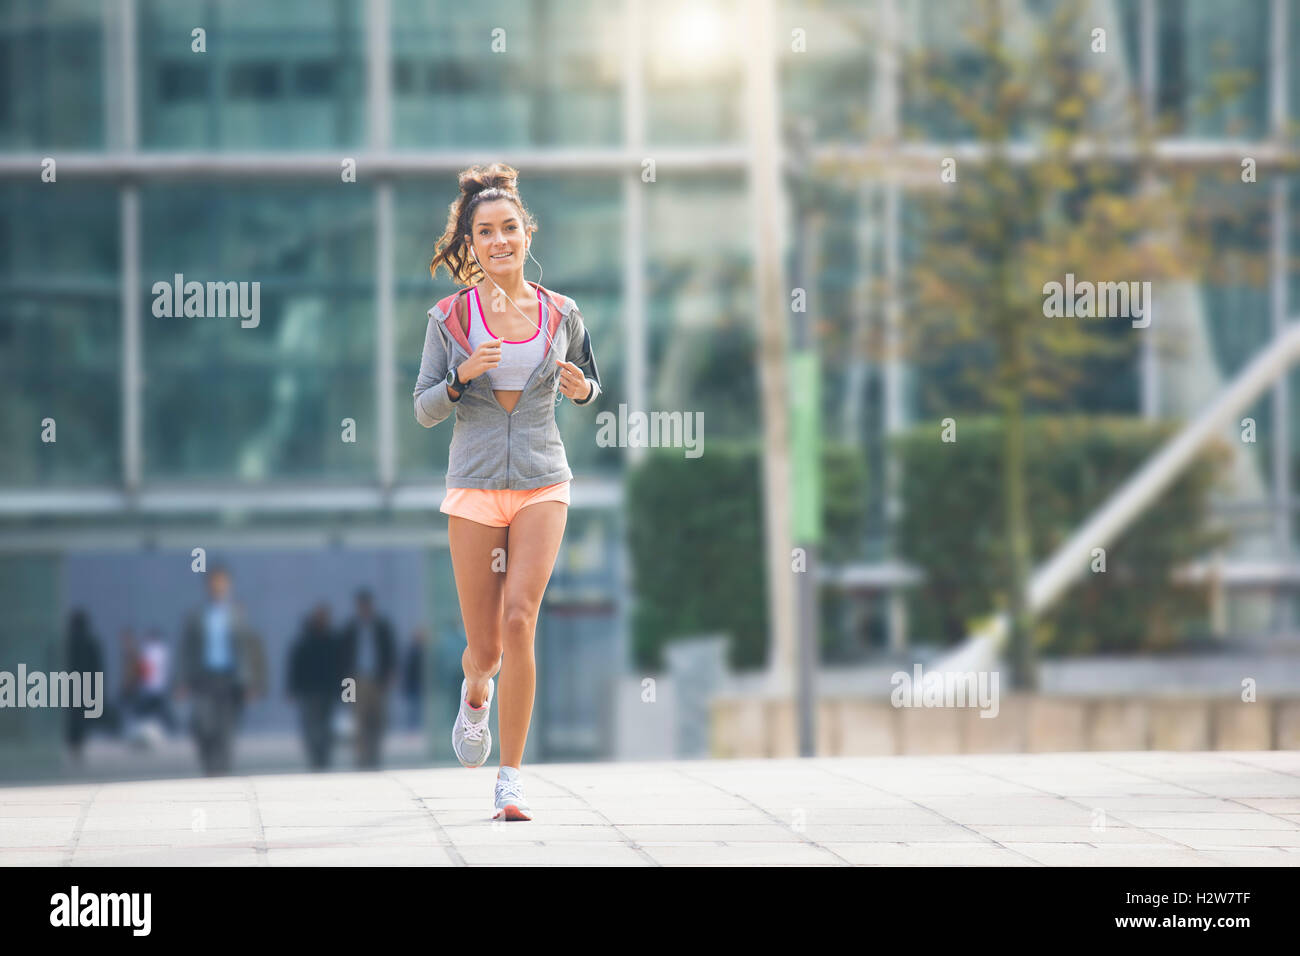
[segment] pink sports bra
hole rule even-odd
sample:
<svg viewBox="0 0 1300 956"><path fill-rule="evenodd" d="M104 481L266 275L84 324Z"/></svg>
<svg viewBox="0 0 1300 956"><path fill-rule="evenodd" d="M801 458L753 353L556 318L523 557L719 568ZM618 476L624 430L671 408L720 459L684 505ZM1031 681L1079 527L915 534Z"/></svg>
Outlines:
<svg viewBox="0 0 1300 956"><path fill-rule="evenodd" d="M530 338L513 341L502 338L501 361L497 367L487 370L486 375L491 388L502 390L522 390L534 370L545 355L547 340L540 325ZM500 337L492 334L482 308L477 287L471 291L467 336L472 349L478 348L482 343ZM546 313L538 290L539 321L544 322Z"/></svg>

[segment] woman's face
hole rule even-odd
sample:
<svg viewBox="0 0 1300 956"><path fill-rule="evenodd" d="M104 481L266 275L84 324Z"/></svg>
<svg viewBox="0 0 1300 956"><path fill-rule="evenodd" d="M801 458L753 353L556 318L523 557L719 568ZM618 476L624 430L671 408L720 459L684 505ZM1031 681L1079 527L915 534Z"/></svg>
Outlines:
<svg viewBox="0 0 1300 956"><path fill-rule="evenodd" d="M526 253L527 242L518 207L507 199L480 202L474 214L470 244L482 269L498 281L521 273Z"/></svg>

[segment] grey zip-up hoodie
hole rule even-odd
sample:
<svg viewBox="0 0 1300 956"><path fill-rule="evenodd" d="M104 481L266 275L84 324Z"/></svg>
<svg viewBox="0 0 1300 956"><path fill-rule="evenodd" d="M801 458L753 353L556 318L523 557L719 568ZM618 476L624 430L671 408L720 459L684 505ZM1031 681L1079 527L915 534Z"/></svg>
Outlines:
<svg viewBox="0 0 1300 956"><path fill-rule="evenodd" d="M456 315L456 300L471 290L470 286L439 301L430 311L420 370L414 392L415 417L426 429L441 423L455 410L446 481L447 488L533 489L573 478L555 419L554 408L560 398L558 356L577 365L593 388L589 399L574 404L592 405L600 393L600 383L589 335L575 301L538 286L546 314L544 318L549 347L526 383L513 410L508 412L495 396L485 375L474 378L455 402L447 392L446 373L467 359L473 351Z"/></svg>

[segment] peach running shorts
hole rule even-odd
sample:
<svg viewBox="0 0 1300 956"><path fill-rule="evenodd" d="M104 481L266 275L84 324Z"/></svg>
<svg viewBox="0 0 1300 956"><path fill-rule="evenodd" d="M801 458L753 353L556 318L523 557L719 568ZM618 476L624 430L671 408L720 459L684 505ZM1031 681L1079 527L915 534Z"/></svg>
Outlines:
<svg viewBox="0 0 1300 956"><path fill-rule="evenodd" d="M570 505L570 480L532 489L495 489L449 488L440 508L441 513L459 516L493 527L508 527L521 508L534 503L544 501L560 501Z"/></svg>

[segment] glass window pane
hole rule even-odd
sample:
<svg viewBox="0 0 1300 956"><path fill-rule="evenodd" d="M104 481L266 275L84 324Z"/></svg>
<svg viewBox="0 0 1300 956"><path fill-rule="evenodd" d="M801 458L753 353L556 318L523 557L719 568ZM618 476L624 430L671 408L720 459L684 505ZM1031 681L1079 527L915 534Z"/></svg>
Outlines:
<svg viewBox="0 0 1300 956"><path fill-rule="evenodd" d="M0 184L0 448L0 483L24 487L120 482L121 354L118 213L117 193L110 187L59 182L52 184ZM43 419L54 419L54 442L42 441Z"/></svg>
<svg viewBox="0 0 1300 956"><path fill-rule="evenodd" d="M167 149L302 150L362 144L365 134L365 64L364 5L355 3L320 3L306 0L272 3L244 0L211 3L200 0L145 0L139 7L138 32L141 141L144 148ZM195 52L194 29L204 30L204 52Z"/></svg>
<svg viewBox="0 0 1300 956"><path fill-rule="evenodd" d="M451 433L450 419L431 429L424 428L414 418L413 391L418 377L428 320L427 311L436 301L459 288L442 269L435 284L427 271L438 239L446 224L448 205L458 195L455 175L448 173L441 188L425 183L399 183L394 190L394 311L396 377L394 403L398 472L405 478L432 480L445 477ZM529 276L536 279L535 269Z"/></svg>
<svg viewBox="0 0 1300 956"><path fill-rule="evenodd" d="M960 0L899 0L900 78L900 122L906 139L945 141L978 138L977 121L995 116L991 86L994 42L1006 58L1006 82L998 92L1017 94L1019 101L1003 100L998 109L1008 112L1008 134L1012 139L1042 141L1045 124L1059 125L1066 116L1078 115L1087 130L1105 139L1132 136L1140 77L1139 0L1117 0L1104 4L1067 0L1031 0L1003 6L1003 18L996 42L990 31L989 5ZM1093 49L1104 39L1105 50ZM1105 35L1092 36L1100 28Z"/></svg>
<svg viewBox="0 0 1300 956"><path fill-rule="evenodd" d="M647 238L648 410L704 412L706 438L757 439L760 433L757 354L757 323L752 285L752 240L750 208L744 180L727 174L696 174L689 179L653 184L647 199Z"/></svg>
<svg viewBox="0 0 1300 956"><path fill-rule="evenodd" d="M645 20L646 141L658 147L742 143L748 135L744 112L744 66L748 37L744 4L722 0L675 0L656 4Z"/></svg>
<svg viewBox="0 0 1300 956"><path fill-rule="evenodd" d="M948 103L949 91L968 94L985 75L987 67L974 34L982 22L977 5L960 0L912 0L901 4L898 11L900 48L900 123L905 138L942 140L966 138L973 135L973 126Z"/></svg>
<svg viewBox="0 0 1300 956"><path fill-rule="evenodd" d="M879 42L874 8L849 0L838 0L813 9L802 3L782 2L776 41L781 77L783 115L811 119L816 140L828 142L860 142L868 137L868 116L874 88L876 46ZM803 51L794 50L795 30L802 30Z"/></svg>
<svg viewBox="0 0 1300 956"><path fill-rule="evenodd" d="M622 140L622 5L592 0L567 0L522 4L488 0L470 6L450 0L392 0L392 139L395 147L611 146Z"/></svg>
<svg viewBox="0 0 1300 956"><path fill-rule="evenodd" d="M142 192L144 403L145 474L150 478L228 478L249 483L278 478L358 480L376 475L377 422L374 392L374 307L373 194L363 186L189 184L147 186ZM175 275L181 275L184 299L203 309L203 316L175 315ZM344 440L343 419L355 421L355 441ZM234 315L232 290L238 292L240 312Z"/></svg>
<svg viewBox="0 0 1300 956"><path fill-rule="evenodd" d="M105 142L103 75L103 13L106 5L99 0L13 0L0 5L0 150L17 151L35 149L103 149Z"/></svg>
<svg viewBox="0 0 1300 956"><path fill-rule="evenodd" d="M1159 0L1157 38L1157 110L1173 132L1187 137L1212 136L1259 137L1267 132L1269 0L1237 0L1229 5L1215 0Z"/></svg>

